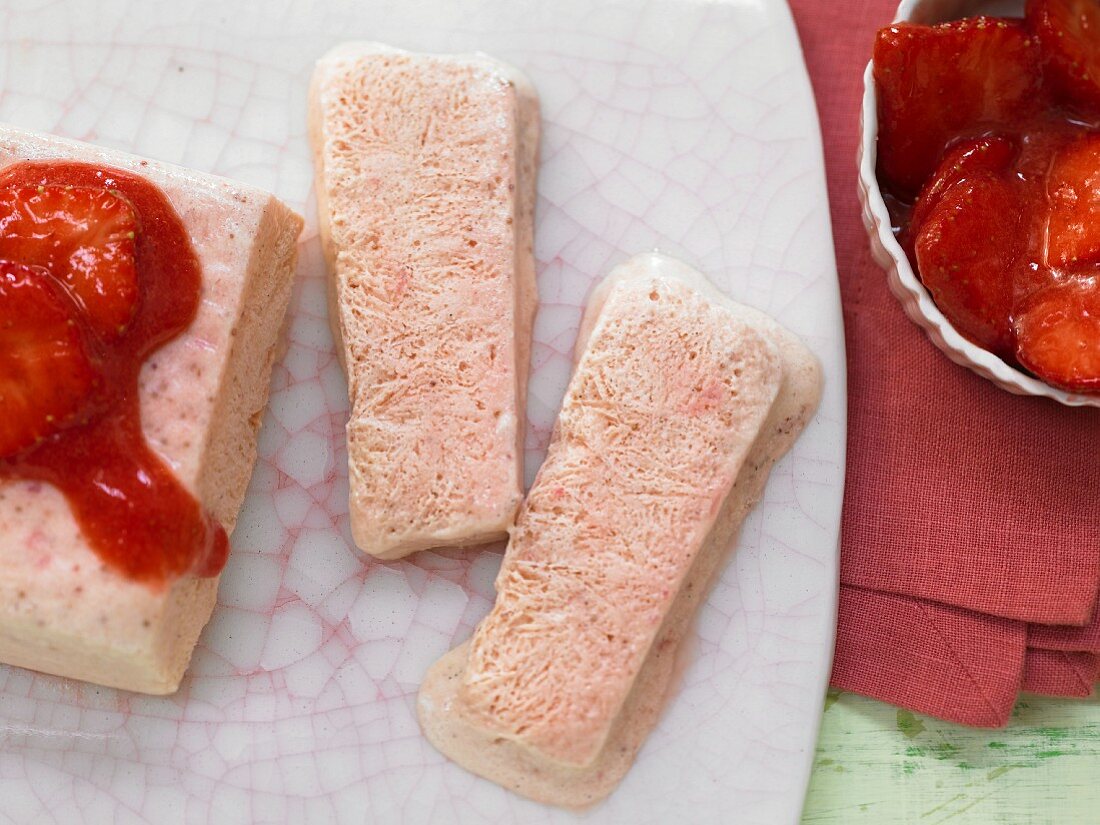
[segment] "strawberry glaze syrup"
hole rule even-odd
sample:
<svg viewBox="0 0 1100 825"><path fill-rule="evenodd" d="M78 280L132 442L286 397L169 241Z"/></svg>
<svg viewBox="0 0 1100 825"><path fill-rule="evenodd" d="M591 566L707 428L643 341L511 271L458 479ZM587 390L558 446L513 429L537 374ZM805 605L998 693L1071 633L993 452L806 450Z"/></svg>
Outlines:
<svg viewBox="0 0 1100 825"><path fill-rule="evenodd" d="M0 187L57 184L115 190L133 206L138 222L135 253L139 293L134 319L116 341L94 341L102 379L87 401L82 419L14 456L0 457L0 479L36 480L53 484L64 494L85 537L105 565L131 580L159 589L182 575L215 576L224 568L229 548L227 535L147 444L141 426L138 380L142 364L151 353L183 332L193 321L200 302L201 268L180 218L164 194L147 180L119 170L80 163L25 161L0 170ZM82 311L73 303L74 317Z"/></svg>

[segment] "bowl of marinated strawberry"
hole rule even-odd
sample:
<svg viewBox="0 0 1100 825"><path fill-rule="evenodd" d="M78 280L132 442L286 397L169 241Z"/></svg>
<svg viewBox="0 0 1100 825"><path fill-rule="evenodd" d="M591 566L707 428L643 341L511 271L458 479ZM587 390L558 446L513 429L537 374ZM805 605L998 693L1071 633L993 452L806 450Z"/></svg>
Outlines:
<svg viewBox="0 0 1100 825"><path fill-rule="evenodd" d="M1021 4L941 0L908 0L899 7L897 23L879 31L866 75L861 123L860 196L874 255L887 271L889 284L908 314L947 356L1015 394L1049 397L1067 405L1100 406L1100 0L1031 0ZM991 16L1006 9L1016 17Z"/></svg>

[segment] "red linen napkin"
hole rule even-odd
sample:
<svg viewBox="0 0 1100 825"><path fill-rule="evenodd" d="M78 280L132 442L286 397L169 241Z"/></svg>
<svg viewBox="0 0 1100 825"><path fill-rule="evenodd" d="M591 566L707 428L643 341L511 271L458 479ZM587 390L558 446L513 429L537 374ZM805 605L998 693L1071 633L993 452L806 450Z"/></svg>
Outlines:
<svg viewBox="0 0 1100 825"><path fill-rule="evenodd" d="M1070 409L1049 401L1013 396L947 360L907 318L887 288L885 274L871 259L856 194L856 148L863 73L877 29L892 21L896 0L790 0L816 93L822 127L848 347L849 424L847 478L842 530L841 603L833 685L965 724L1004 725L1017 689L1067 693L1090 675L1086 656L1096 648L1100 632L1094 615L1100 581L1100 479L1095 446L1100 443L1100 409ZM1023 622L1080 626L1092 620L1086 629L1027 628Z"/></svg>
<svg viewBox="0 0 1100 825"><path fill-rule="evenodd" d="M1078 651L1100 654L1100 609L1098 609L1089 624L1083 626L1031 625L1028 632L1028 647L1071 652Z"/></svg>
<svg viewBox="0 0 1100 825"><path fill-rule="evenodd" d="M996 726L1008 718L1019 692L1025 657L1026 624L918 599L841 585L837 645L832 681L839 687L898 704L925 714L951 719L964 718L973 725Z"/></svg>
<svg viewBox="0 0 1100 825"><path fill-rule="evenodd" d="M1024 664L1022 689L1029 692L1047 695L1086 698L1093 695L1095 683L1100 673L1100 655L1084 652L1067 652L1028 648Z"/></svg>

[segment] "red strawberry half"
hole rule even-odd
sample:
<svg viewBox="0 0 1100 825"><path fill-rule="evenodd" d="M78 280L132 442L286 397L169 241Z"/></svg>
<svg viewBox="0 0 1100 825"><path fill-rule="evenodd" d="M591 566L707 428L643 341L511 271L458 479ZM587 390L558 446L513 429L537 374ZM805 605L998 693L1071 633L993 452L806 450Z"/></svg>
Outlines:
<svg viewBox="0 0 1100 825"><path fill-rule="evenodd" d="M1016 272L1022 266L1027 244L1028 211L1025 187L1009 171L1017 149L1012 142L1002 138L983 138L963 143L950 151L916 203L911 224L913 247L920 278L945 316L963 336L999 356L1011 358L1014 347L1010 321Z"/></svg>
<svg viewBox="0 0 1100 825"><path fill-rule="evenodd" d="M976 135L1012 125L1044 109L1037 42L1021 22L984 17L978 17L930 27L900 24L879 31L874 50L874 73L878 95L880 177L894 194L904 199L915 195L935 170L948 143L960 135Z"/></svg>
<svg viewBox="0 0 1100 825"><path fill-rule="evenodd" d="M1028 0L1026 11L1028 23L1035 32L1046 59L1046 73L1050 82L1066 102L1077 108L1100 115L1100 2L1096 0Z"/></svg>
<svg viewBox="0 0 1100 825"><path fill-rule="evenodd" d="M1017 360L1049 384L1077 392L1100 392L1100 134L1086 133L1052 143L1044 177L1035 176L1045 196L1035 199L1043 205L1037 209L1033 271L1030 279L1017 281L1014 321Z"/></svg>
<svg viewBox="0 0 1100 825"><path fill-rule="evenodd" d="M135 238L137 222L132 206L122 197L105 189L56 185L14 187L0 191L0 258L28 265L43 267L71 288L87 313L95 330L110 340L121 334L134 315L139 294L135 258Z"/></svg>
<svg viewBox="0 0 1100 825"><path fill-rule="evenodd" d="M946 152L936 171L923 188L915 204L910 220L910 225L915 231L920 227L949 188L969 176L985 173L1008 173L1019 154L1018 142L1013 139L1002 136L991 135L959 142Z"/></svg>
<svg viewBox="0 0 1100 825"><path fill-rule="evenodd" d="M71 299L55 281L41 270L0 260L0 434L0 458L10 456L59 431L79 416L99 380L81 325L74 320L75 308Z"/></svg>
<svg viewBox="0 0 1100 825"><path fill-rule="evenodd" d="M1071 268L1100 265L1100 134L1090 133L1069 143L1056 152L1049 164L1045 182L1047 210L1042 235L1041 262L1050 267Z"/></svg>
<svg viewBox="0 0 1100 825"><path fill-rule="evenodd" d="M1096 275L1060 276L1046 287L1034 292L1017 305L1014 322L1017 341L1017 357L1023 365L1049 384L1077 392L1095 392L1100 390L1100 284Z"/></svg>

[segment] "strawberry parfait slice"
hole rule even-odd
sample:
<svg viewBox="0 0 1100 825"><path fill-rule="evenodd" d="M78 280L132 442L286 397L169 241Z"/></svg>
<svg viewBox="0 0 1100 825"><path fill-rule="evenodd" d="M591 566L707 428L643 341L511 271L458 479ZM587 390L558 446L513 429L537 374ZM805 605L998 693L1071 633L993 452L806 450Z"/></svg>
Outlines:
<svg viewBox="0 0 1100 825"><path fill-rule="evenodd" d="M187 234L169 201L147 180L125 172L76 163L24 161L0 172L0 408L0 478L45 481L62 490L87 540L105 565L130 579L158 589L185 575L215 576L223 567L229 550L226 534L147 443L142 431L138 389L139 372L146 356L190 326L198 306L202 276Z"/></svg>

